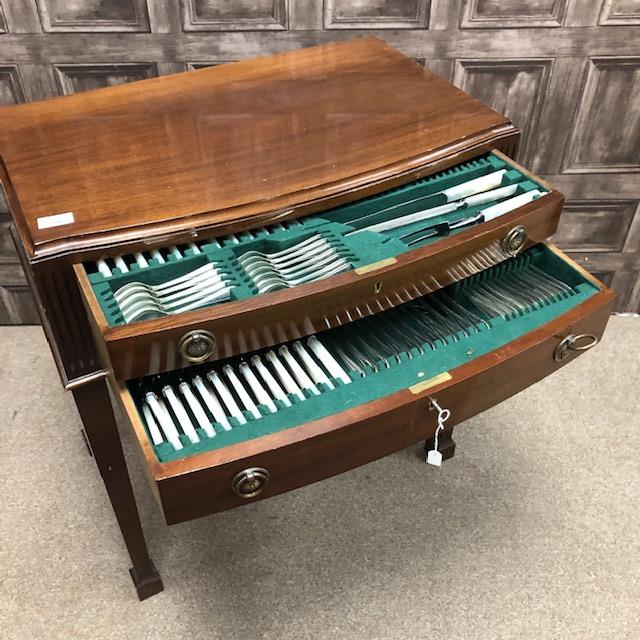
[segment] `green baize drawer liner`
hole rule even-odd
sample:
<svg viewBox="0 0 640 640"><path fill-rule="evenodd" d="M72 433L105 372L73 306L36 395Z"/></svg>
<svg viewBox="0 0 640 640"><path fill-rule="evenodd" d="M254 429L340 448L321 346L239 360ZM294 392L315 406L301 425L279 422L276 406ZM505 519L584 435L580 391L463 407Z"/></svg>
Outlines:
<svg viewBox="0 0 640 640"><path fill-rule="evenodd" d="M233 430L223 431L220 425L212 423L217 434L214 438L208 438L202 429L197 430L202 441L193 445L183 434L180 439L185 448L175 452L168 442L153 447L159 461L176 460L204 451L217 449L296 426L343 411L386 396L459 366L519 338L573 308L598 292L597 287L544 245L537 245L520 256L450 286L442 290L457 300L461 291L478 279L500 278L501 269L506 272L517 264L533 264L539 269L570 286L573 291L569 296L507 319L495 317L489 319L490 330L483 324L476 325L479 330L466 336L461 332L457 333L458 341L444 345L437 342L434 350L428 349L423 356L416 349L412 350L412 359L406 353L400 354L400 363L392 361L389 367L375 372L371 369L364 378L356 372L349 373L352 383L346 384L334 378L335 389L322 388L320 396L307 395L307 400L301 401L290 394L293 405L287 408L276 400L279 410L271 414L265 406L259 407L263 417L256 419L248 412L243 412L248 422L242 426L231 417ZM176 386L180 381L199 375L206 379L206 372L213 370L220 372L226 363L235 364L243 360L248 361L253 353L230 359L130 381L128 385L137 407L141 406L144 392L150 390L158 392L166 385ZM340 332L354 325L347 325L316 334L319 339L328 338L327 344L340 339ZM369 324L383 321L392 310L370 317ZM263 354L265 350L254 353Z"/></svg>
<svg viewBox="0 0 640 640"><path fill-rule="evenodd" d="M185 274L209 262L214 262L219 270L227 274L233 287L230 300L242 300L259 294L256 287L237 261L237 257L250 250L271 253L286 249L318 233L328 239L355 268L361 267L437 241L437 236L409 246L399 237L425 227L425 222L420 222L383 233L369 231L348 235L355 228L345 222L393 206L393 211L366 219L368 225L410 214L423 209L424 205L412 201L501 169L506 169L501 186L519 183L515 196L535 189L546 190L496 155L491 153L436 174L355 202L317 214L299 219L299 223L280 229L258 229L236 235L238 244L227 238L217 238L222 248L209 241L197 243L202 253L196 254L192 249L182 248L185 257L180 260L169 254L164 264L148 257L149 267L141 269L135 262L129 265L130 273L123 273L117 268L113 269L113 276L107 279L98 271L94 263L85 263L90 283L110 327L125 323L113 293L129 282L140 281L150 285L157 285ZM487 205L477 205L432 219L428 224L436 224L444 220L452 221L470 216ZM451 235L459 233L461 229L452 231Z"/></svg>

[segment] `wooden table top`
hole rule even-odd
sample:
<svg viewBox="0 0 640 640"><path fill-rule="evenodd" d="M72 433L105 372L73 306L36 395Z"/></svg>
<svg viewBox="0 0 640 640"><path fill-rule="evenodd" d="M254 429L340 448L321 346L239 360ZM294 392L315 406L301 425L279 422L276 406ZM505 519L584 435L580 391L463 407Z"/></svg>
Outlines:
<svg viewBox="0 0 640 640"><path fill-rule="evenodd" d="M21 238L30 258L57 255L105 241L123 242L251 216L357 188L451 153L452 145L464 146L483 134L510 126L506 119L376 38L363 38L122 85L43 101L0 109L0 155L4 164L3 180Z"/></svg>

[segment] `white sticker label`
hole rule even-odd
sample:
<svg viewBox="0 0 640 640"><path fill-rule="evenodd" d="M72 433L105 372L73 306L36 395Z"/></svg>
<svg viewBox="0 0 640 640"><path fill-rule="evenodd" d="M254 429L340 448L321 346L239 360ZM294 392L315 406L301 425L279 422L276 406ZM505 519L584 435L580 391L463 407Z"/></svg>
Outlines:
<svg viewBox="0 0 640 640"><path fill-rule="evenodd" d="M70 224L74 223L74 217L73 212L66 212L64 213L56 214L37 218L37 225L38 229L46 229Z"/></svg>

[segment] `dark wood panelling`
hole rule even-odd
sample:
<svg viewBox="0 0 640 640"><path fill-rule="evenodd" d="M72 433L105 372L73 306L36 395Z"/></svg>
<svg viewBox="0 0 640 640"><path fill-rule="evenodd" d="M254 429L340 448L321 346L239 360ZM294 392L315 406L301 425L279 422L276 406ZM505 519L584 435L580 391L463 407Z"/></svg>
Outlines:
<svg viewBox="0 0 640 640"><path fill-rule="evenodd" d="M499 28L522 27L557 27L562 25L566 14L568 0L465 0L461 18L461 28L486 28L490 27Z"/></svg>
<svg viewBox="0 0 640 640"><path fill-rule="evenodd" d="M0 212L0 265L5 264L11 264L18 263L18 259L16 253L14 245L9 232L10 218L9 214Z"/></svg>
<svg viewBox="0 0 640 640"><path fill-rule="evenodd" d="M637 311L640 307L640 293L638 285L640 275L640 271L627 269L617 264L615 260L605 260L591 259L582 254L570 254L578 263L593 273L596 277L601 278L616 292L617 296L615 304L615 311L622 312ZM601 254L604 258L607 254Z"/></svg>
<svg viewBox="0 0 640 640"><path fill-rule="evenodd" d="M537 134L537 124L545 96L554 59L532 60L528 59L514 60L460 60L456 61L453 83L505 115L521 129L523 134L520 145L519 160L525 164L530 161L532 139Z"/></svg>
<svg viewBox="0 0 640 640"><path fill-rule="evenodd" d="M111 86L148 78L158 75L156 67L152 64L90 65L73 64L75 65L54 65L61 92L66 95L88 90Z"/></svg>
<svg viewBox="0 0 640 640"><path fill-rule="evenodd" d="M640 202L636 200L568 200L556 234L552 240L561 247L566 249L575 260L615 290L618 295L616 311L638 310L640 300L636 299L634 292L640 267Z"/></svg>
<svg viewBox="0 0 640 640"><path fill-rule="evenodd" d="M25 98L24 89L17 65L2 65L0 68L0 105L6 105L24 102Z"/></svg>
<svg viewBox="0 0 640 640"><path fill-rule="evenodd" d="M351 0L325 0L325 29L412 29L428 27L430 0L360 0L355 2Z"/></svg>
<svg viewBox="0 0 640 640"><path fill-rule="evenodd" d="M602 11L600 17L599 24L606 25L640 24L640 0L605 0L603 4Z"/></svg>
<svg viewBox="0 0 640 640"><path fill-rule="evenodd" d="M26 283L22 284L13 284L9 283L0 285L0 325L26 325L39 324L39 319L32 298L30 290ZM0 268L0 276L4 281L6 278L4 269Z"/></svg>
<svg viewBox="0 0 640 640"><path fill-rule="evenodd" d="M578 173L622 172L640 172L640 57L625 58L591 58L588 66L582 99L575 118L565 158L564 171Z"/></svg>
<svg viewBox="0 0 640 640"><path fill-rule="evenodd" d="M424 59L420 60L415 60L433 72L441 76L451 82L452 80L455 61L450 59Z"/></svg>
<svg viewBox="0 0 640 640"><path fill-rule="evenodd" d="M640 311L640 215L632 213L634 203L640 201L640 61L640 0L96 0L0 0L0 103L22 102L265 54L373 34L378 35L431 70L455 82L509 116L525 131L518 158L566 193L569 203L556 240L571 250L588 268L607 275L619 295L619 308ZM0 277L4 300L21 298L21 293L6 271ZM13 279L16 268L4 228L0 228L3 265L11 264ZM20 323L21 306L13 302L11 317Z"/></svg>
<svg viewBox="0 0 640 640"><path fill-rule="evenodd" d="M9 228L11 219L4 191L0 187L0 325L15 324L33 324L38 322L31 294L27 285L9 232ZM25 98L25 93L20 73L17 65L0 65L0 105L9 105L24 102Z"/></svg>
<svg viewBox="0 0 640 640"><path fill-rule="evenodd" d="M541 58L555 57L557 62L570 58L585 61L590 56L638 56L638 28L624 25L613 28L592 27L523 29L480 29L440 30L379 28L375 29L332 29L276 33L263 30L245 30L241 35L234 31L162 33L119 33L117 37L109 33L79 34L52 33L37 38L32 34L12 32L0 37L0 59L14 63L73 62L116 63L126 61L151 62L180 62L199 60L246 58L361 37L378 36L411 58L473 59L527 57Z"/></svg>
<svg viewBox="0 0 640 640"><path fill-rule="evenodd" d="M227 0L183 0L183 23L185 31L222 31L245 30L282 30L287 28L287 5L286 0L235 0L231 3Z"/></svg>
<svg viewBox="0 0 640 640"><path fill-rule="evenodd" d="M0 188L0 325L17 324L35 324L39 322L32 296L21 267L9 230L11 222L10 214L6 212L7 207L4 192Z"/></svg>
<svg viewBox="0 0 640 640"><path fill-rule="evenodd" d="M593 271L593 275L605 284L606 286L611 287L614 274L614 272L603 272Z"/></svg>
<svg viewBox="0 0 640 640"><path fill-rule="evenodd" d="M0 260L0 325L17 324L38 324L39 321L31 293L21 269L19 263L8 263L4 264Z"/></svg>
<svg viewBox="0 0 640 640"><path fill-rule="evenodd" d="M71 2L67 0L37 0L38 7L44 32L103 31L149 31L149 24L145 0L75 0Z"/></svg>
<svg viewBox="0 0 640 640"><path fill-rule="evenodd" d="M578 252L617 252L622 250L638 206L638 201L617 201L571 201L566 204L564 210L554 242L567 251Z"/></svg>

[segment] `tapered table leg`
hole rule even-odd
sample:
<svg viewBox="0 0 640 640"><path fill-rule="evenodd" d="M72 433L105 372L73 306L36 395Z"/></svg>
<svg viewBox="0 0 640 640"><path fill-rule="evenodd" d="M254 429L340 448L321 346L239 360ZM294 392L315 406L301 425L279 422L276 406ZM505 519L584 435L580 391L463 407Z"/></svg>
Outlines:
<svg viewBox="0 0 640 640"><path fill-rule="evenodd" d="M130 572L140 600L147 598L163 590L162 580L149 556L135 500L107 387L106 381L102 379L78 387L72 390L93 455L103 480L133 565Z"/></svg>

